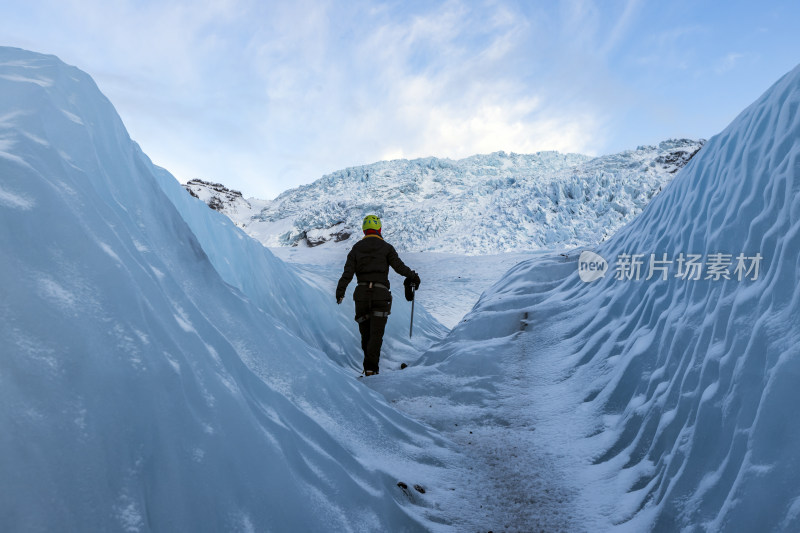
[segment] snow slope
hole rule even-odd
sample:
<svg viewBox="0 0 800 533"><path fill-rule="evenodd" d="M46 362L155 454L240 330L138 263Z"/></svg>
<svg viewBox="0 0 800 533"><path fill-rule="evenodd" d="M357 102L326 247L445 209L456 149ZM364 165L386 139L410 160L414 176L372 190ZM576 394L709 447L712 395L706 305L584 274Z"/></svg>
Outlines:
<svg viewBox="0 0 800 533"><path fill-rule="evenodd" d="M162 190L166 178L129 138L120 119L89 76L53 57L0 47L0 292L0 527L2 531L414 531L439 528L434 479L453 456L433 432L399 414L321 352L294 333L298 328L276 318L265 301L258 303L223 280L198 239ZM398 480L431 486L429 494L410 497L396 486ZM280 282L307 292L302 284L278 268L265 271ZM209 218L208 228L228 222ZM236 251L236 258L257 256ZM268 254L257 259L270 266Z"/></svg>
<svg viewBox="0 0 800 533"><path fill-rule="evenodd" d="M555 254L519 264L482 298L463 323L424 357L429 368L415 368L397 378L375 384L401 407L439 427L451 426L455 416L461 427L481 428L468 438L473 446L488 448L487 440L501 435L513 466L499 486L517 487L521 498L503 507L518 506L508 521L524 526L540 522L537 509L524 504L544 456L560 474L563 498L578 516L572 516L583 531L800 531L800 423L792 411L800 402L800 294L797 290L800 261L800 66L781 79L709 143L645 209L642 214L594 251L609 261L608 275L590 283L580 281L576 253L569 261ZM678 265L673 263L666 279L616 279L621 254L666 254L675 261L680 253L702 253L704 263L717 251L734 255L729 278L692 280L676 278ZM736 279L735 256L763 256L758 278ZM460 406L458 415L440 416L445 406ZM426 417L422 404L440 407Z"/></svg>
<svg viewBox="0 0 800 533"><path fill-rule="evenodd" d="M325 176L311 184L287 191L271 202L249 199L249 210L239 195L221 186L194 181L185 187L234 219L238 225L270 247L302 244L312 246L358 239L362 217L373 212L384 218L384 234L401 251L430 251L472 255L569 247L597 243L634 218L645 205L701 147L704 141L666 140L657 146L642 146L635 150L594 158L582 155L545 152L527 155L500 152L457 160L433 158L388 161L342 170Z"/></svg>

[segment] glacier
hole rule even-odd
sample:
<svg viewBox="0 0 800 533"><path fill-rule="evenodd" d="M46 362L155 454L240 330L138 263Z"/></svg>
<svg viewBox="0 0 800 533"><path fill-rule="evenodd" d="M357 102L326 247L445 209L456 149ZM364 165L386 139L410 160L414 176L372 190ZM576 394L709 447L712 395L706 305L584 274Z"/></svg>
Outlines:
<svg viewBox="0 0 800 533"><path fill-rule="evenodd" d="M800 473L794 451L800 447L800 426L791 416L800 364L800 296L796 290L800 265L800 67L786 75L697 153L695 141L674 141L601 160L544 153L566 184L575 168L583 169L573 183L589 186L554 195L564 209L578 209L598 172L591 166L631 168L626 180L648 168L665 178L661 193L649 179L628 189L618 173L607 182L629 196L615 208L599 194L621 229L599 244L608 228L589 227L594 244L569 240L575 226L542 243L582 244L572 251L543 249L502 276L450 333L423 311L413 340L406 339L408 308L398 294L390 323L390 368L424 350L413 366L365 380L353 379L358 358L351 312L329 298L348 239L307 250L285 247L280 257L315 253L317 265L287 266L247 234L237 217L209 209L142 153L90 76L52 57L0 46L0 245L0 417L0 528L4 530L462 531L466 530L663 531L796 531L800 527ZM622 254L739 254L764 256L758 279L616 279ZM608 274L590 283L580 281L578 261L585 249L609 260ZM489 184L498 175L522 156L501 153L472 158ZM328 238L356 223L332 220L311 238ZM268 223L289 234L297 220L291 215ZM233 198L241 213L262 205ZM499 248L476 237L475 253ZM323 205L308 221L321 221L332 207ZM421 240L399 245L424 250L429 244ZM485 255L482 269L501 263Z"/></svg>
<svg viewBox="0 0 800 533"><path fill-rule="evenodd" d="M0 51L0 346L0 529L7 531L305 531L326 530L347 531L436 529L442 514L419 496L411 497L396 486L398 479L435 488L440 469L453 461L454 451L434 431L394 411L381 396L358 384L344 357L324 352L350 340L339 336L327 345L304 328L306 310L289 297L320 301L321 294L261 248L240 243L251 241L227 220L188 196L174 178L153 165L130 138L112 106L87 74L52 57L3 46ZM327 308L314 314L314 321L338 328L346 312ZM250 286L235 273L262 277ZM220 250L207 252L203 244L214 238ZM233 266L225 271L225 253Z"/></svg>
<svg viewBox="0 0 800 533"><path fill-rule="evenodd" d="M487 293L447 338L423 355L424 365L375 385L400 408L444 431L447 436L476 450L476 463L493 457L492 446L502 446L512 464L496 483L520 497L493 503L504 523L520 529L547 522L541 507L567 500L572 511L557 528L594 531L800 531L800 424L791 413L800 400L800 293L798 289L800 244L800 65L782 78L710 142L634 220L601 245L576 249L566 257L553 253L517 264ZM662 256L676 259L681 253L762 255L760 272L738 279L731 264L729 278L681 279L674 268L666 278L618 279L622 253ZM589 249L610 262L607 274L587 284L579 278L579 252ZM535 462L546 462L559 476L556 502L532 491L540 469ZM470 435L452 429L455 424L481 429ZM439 409L420 409L421 400Z"/></svg>
<svg viewBox="0 0 800 533"><path fill-rule="evenodd" d="M272 201L247 199L219 184L194 179L184 185L189 192L227 215L252 236L270 247L351 245L360 233L360 224L364 214L374 212L384 219L384 234L400 251L482 255L591 245L603 240L640 213L643 208L703 146L704 140L672 139L650 146L598 157L550 152L523 154L499 152L456 160L433 158L387 161L337 171L306 185L284 192Z"/></svg>

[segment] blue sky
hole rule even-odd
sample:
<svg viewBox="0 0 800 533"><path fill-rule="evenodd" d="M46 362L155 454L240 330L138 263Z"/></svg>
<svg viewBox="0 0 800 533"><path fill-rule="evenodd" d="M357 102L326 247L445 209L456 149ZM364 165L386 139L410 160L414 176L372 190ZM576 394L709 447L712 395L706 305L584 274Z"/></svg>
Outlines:
<svg viewBox="0 0 800 533"><path fill-rule="evenodd" d="M551 149L600 155L655 143L669 137L711 137L781 76L800 62L800 2L608 1L467 1L420 2L205 0L7 0L0 5L0 43L53 54L91 74L116 107L132 135L153 160L184 181L197 177L225 183L251 196L270 198L290 187L310 182L334 170L384 159L435 156L457 158L500 150L526 153Z"/></svg>

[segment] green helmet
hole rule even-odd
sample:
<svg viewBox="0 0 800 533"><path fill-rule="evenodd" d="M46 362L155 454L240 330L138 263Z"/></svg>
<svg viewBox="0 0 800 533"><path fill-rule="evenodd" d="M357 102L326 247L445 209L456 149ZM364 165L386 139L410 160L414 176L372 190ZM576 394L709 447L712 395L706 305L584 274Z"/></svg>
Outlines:
<svg viewBox="0 0 800 533"><path fill-rule="evenodd" d="M382 226L380 218L374 215L369 215L364 218L362 225L362 230L366 231L370 229L380 231Z"/></svg>

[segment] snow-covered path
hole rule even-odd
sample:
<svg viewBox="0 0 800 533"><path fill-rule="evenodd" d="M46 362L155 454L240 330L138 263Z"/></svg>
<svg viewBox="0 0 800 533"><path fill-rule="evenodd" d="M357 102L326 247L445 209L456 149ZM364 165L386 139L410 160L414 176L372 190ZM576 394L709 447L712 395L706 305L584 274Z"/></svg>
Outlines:
<svg viewBox="0 0 800 533"><path fill-rule="evenodd" d="M400 480L409 485L408 493L415 503L433 507L448 519L443 531L582 531L588 519L576 510L575 487L564 475L569 458L544 445L537 436L541 431L532 404L540 400L531 393L531 382L549 381L546 368L523 363L535 356L532 345L514 336L495 342L460 342L457 336L415 359L409 358L410 366L402 371L386 364L380 375L359 381L385 396L394 407L437 430L459 453L455 463L447 465L445 476L422 484L426 492L422 495L412 490L415 479ZM483 292L490 288L509 268L526 259L550 255L557 265L564 260L557 252L527 254L504 254L492 256L460 256L452 254L402 254L403 260L419 271L424 280L418 299L435 317L445 320L448 327L457 324L472 307ZM285 248L273 250L278 256L293 263L310 279L322 285L334 285L345 250ZM458 363L435 361L445 353L458 353ZM514 368L502 368L492 361L518 361ZM396 298L395 307L409 304Z"/></svg>
<svg viewBox="0 0 800 533"><path fill-rule="evenodd" d="M384 394L398 409L431 426L452 442L462 455L459 464L448 465L445 479L438 480L439 486L430 488L429 496L450 520L457 531L580 531L585 521L577 518L572 488L565 482L561 466L566 459L536 445L537 424L521 405L513 405L520 392L509 388L498 390L486 379L483 384L448 378L439 372L425 367L411 367L407 370L388 372L364 383ZM485 397L475 403L479 395Z"/></svg>
<svg viewBox="0 0 800 533"><path fill-rule="evenodd" d="M455 444L462 455L463 463L447 470L455 490L444 511L451 516L458 531L588 531L596 520L587 515L578 502L574 459L569 442L571 436L539 418L541 403L553 404L551 399L540 397L559 377L557 370L538 358L539 347L525 333L536 326L522 316L517 331L506 331L491 339L469 338L482 335L467 324L420 357L417 364L406 369L383 374L364 383L383 394L398 409L431 426ZM557 252L536 260L545 268L568 269ZM552 284L544 280L537 289L544 291ZM540 343L545 336L535 336Z"/></svg>

